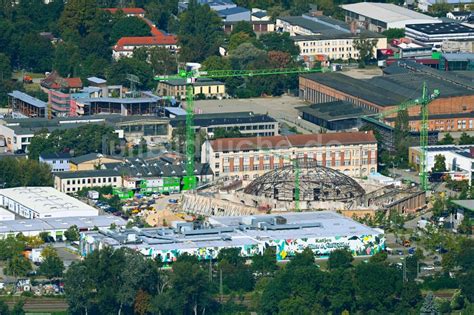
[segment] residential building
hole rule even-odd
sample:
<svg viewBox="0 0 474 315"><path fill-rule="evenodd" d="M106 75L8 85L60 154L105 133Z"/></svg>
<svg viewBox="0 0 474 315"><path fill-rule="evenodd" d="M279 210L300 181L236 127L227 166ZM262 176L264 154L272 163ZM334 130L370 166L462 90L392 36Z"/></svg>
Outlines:
<svg viewBox="0 0 474 315"><path fill-rule="evenodd" d="M273 21L259 20L253 20L249 22L252 26L253 30L256 34L258 36L262 34L274 32L276 30L275 28L275 24ZM223 24L224 32L228 34L232 32L235 26L238 22L232 21L224 21Z"/></svg>
<svg viewBox="0 0 474 315"><path fill-rule="evenodd" d="M82 81L79 77L65 78L61 77L57 71L53 71L46 76L40 83L41 87L47 91L52 90L63 91L68 93L72 93L80 90L83 86Z"/></svg>
<svg viewBox="0 0 474 315"><path fill-rule="evenodd" d="M139 17L143 18L145 15L145 10L141 8L104 8L103 10L110 12L111 14L115 14L119 12L121 12L124 14L128 17Z"/></svg>
<svg viewBox="0 0 474 315"><path fill-rule="evenodd" d="M110 215L105 216L83 216L56 218L39 218L24 220L10 220L0 222L0 239L3 239L9 236L15 236L20 233L26 237L38 236L42 233L46 233L58 242L65 241L66 239L64 235L68 228L75 225L79 231L85 232L94 230L98 228L101 229L108 228L112 225L114 225L118 228L124 228L128 222L120 217Z"/></svg>
<svg viewBox="0 0 474 315"><path fill-rule="evenodd" d="M118 60L123 57L132 57L134 49L143 48L151 49L152 48L166 48L173 52L178 51L177 39L175 35L167 34L160 31L161 35L157 36L135 37L123 37L119 39L117 43L112 49L112 56L114 60Z"/></svg>
<svg viewBox="0 0 474 315"><path fill-rule="evenodd" d="M378 32L382 32L388 29L395 28L404 28L408 24L437 23L441 23L442 21L427 15L416 12L394 4L388 3L359 2L351 4L341 5L341 8L344 10L346 22L356 21L359 26L371 31Z"/></svg>
<svg viewBox="0 0 474 315"><path fill-rule="evenodd" d="M70 167L70 171L74 172L81 171L95 170L101 167L103 164L108 163L121 162L122 160L121 158L104 155L100 153L91 153L71 158L69 161Z"/></svg>
<svg viewBox="0 0 474 315"><path fill-rule="evenodd" d="M207 5L212 9L210 10L218 11L226 9L238 7L237 6L232 0L197 0L197 3L201 5ZM180 12L186 10L189 3L189 0L179 0L178 4L178 8Z"/></svg>
<svg viewBox="0 0 474 315"><path fill-rule="evenodd" d="M104 164L104 169L116 171L121 174L123 181L123 190L128 191L132 191L137 193L148 194L153 192L168 193L178 193L184 188L183 178L187 175L185 163L178 161L172 161L166 158L147 161L140 158L135 158L131 159L126 159L119 163L112 163ZM207 183L213 180L213 174L208 164L195 163L195 174L198 185Z"/></svg>
<svg viewBox="0 0 474 315"><path fill-rule="evenodd" d="M169 130L169 121L166 117L148 116L123 116L115 114L111 115L102 114L100 115L77 117L55 117L52 119L14 119L6 118L0 121L0 137L5 139L6 150L10 152L15 152L20 150L27 152L27 148L35 134L43 130L47 130L48 134L55 130L66 130L72 128L77 128L89 124L107 125L113 128L119 139L125 138L128 141L135 142L144 138L150 142L157 142L154 140L168 140Z"/></svg>
<svg viewBox="0 0 474 315"><path fill-rule="evenodd" d="M0 189L0 205L6 209L11 211L20 216L27 219L44 218L58 218L84 216L98 216L98 210L88 205L77 199L67 195L51 187L19 187L15 188Z"/></svg>
<svg viewBox="0 0 474 315"><path fill-rule="evenodd" d="M39 157L39 162L45 163L49 165L51 169L52 172L58 172L69 171L69 160L70 160L72 156L68 153L41 153Z"/></svg>
<svg viewBox="0 0 474 315"><path fill-rule="evenodd" d="M270 171L291 164L294 159L308 159L317 161L318 165L338 170L348 175L359 177L367 176L377 171L377 142L372 132L348 132L346 133L334 133L303 135L243 138L226 138L206 141L202 146L201 157L201 162L209 164L216 178L237 178L245 180L250 180Z"/></svg>
<svg viewBox="0 0 474 315"><path fill-rule="evenodd" d="M216 80L204 78L198 78L192 83L193 89L193 94L196 98L199 94L203 95L207 98L223 98L227 96L224 83ZM187 84L185 79L173 79L171 80L163 81L159 81L157 90L160 95L167 96L171 96L181 100L186 100L186 88Z"/></svg>
<svg viewBox="0 0 474 315"><path fill-rule="evenodd" d="M470 40L474 41L474 28L458 23L430 23L428 24L407 24L405 30L405 36L417 42L426 45L430 45L434 47L441 47L443 41L452 40Z"/></svg>
<svg viewBox="0 0 474 315"><path fill-rule="evenodd" d="M433 145L426 148L426 172L430 172L435 164L437 155L442 155L445 159L446 171L450 173L450 177L454 180L468 180L468 183L472 183L474 171L474 145ZM418 167L419 169L420 165L422 151L420 147L409 147L409 163Z"/></svg>
<svg viewBox="0 0 474 315"><path fill-rule="evenodd" d="M236 112L234 113L224 113L198 114L194 115L193 127L197 130L202 130L207 133L208 136L212 138L216 129L221 128L225 130L237 130L244 136L273 136L278 135L279 131L278 122L270 116L261 114L255 114L252 112ZM186 117L184 116L178 116L170 120L170 137L173 130L174 130L185 125Z"/></svg>
<svg viewBox="0 0 474 315"><path fill-rule="evenodd" d="M8 93L8 104L11 109L13 113L17 113L26 117L45 117L47 107L47 103L43 101L24 93L17 90L13 90L15 91Z"/></svg>
<svg viewBox="0 0 474 315"><path fill-rule="evenodd" d="M340 60L359 59L359 52L354 46L354 40L359 39L361 35L370 40L375 40L377 43L372 54L376 58L378 49L387 49L387 41L386 37L371 31L363 30L352 28L346 23L324 16L314 16L304 15L300 16L281 17L276 19L276 30L280 32L288 32L294 42L300 48L300 56L304 58L308 57L318 61L342 59Z"/></svg>
<svg viewBox="0 0 474 315"><path fill-rule="evenodd" d="M78 171L60 172L54 173L54 186L59 192L70 194L85 188L100 187L111 186L115 188L121 188L123 184L121 175L118 171L105 169L107 170L96 170Z"/></svg>
<svg viewBox="0 0 474 315"><path fill-rule="evenodd" d="M300 97L308 102L317 104L331 102L340 100L348 102L376 113L396 109L398 105L412 99L421 97L421 86L427 82L430 91L438 90L441 94L428 105L429 118L429 131L460 131L473 130L469 122L474 118L474 87L469 74L465 75L456 73L441 71L406 60L390 65L398 69L393 74L375 77L368 79L356 79L340 73L322 73L305 74L300 76ZM412 131L419 131L421 122L420 114L420 106L414 106L408 109L409 117L409 126ZM391 114L384 120L392 126L395 124L395 114Z"/></svg>
<svg viewBox="0 0 474 315"><path fill-rule="evenodd" d="M251 20L251 11L245 8L236 6L237 7L228 8L216 11L219 16L221 17L224 22L232 22L245 21L250 22Z"/></svg>
<svg viewBox="0 0 474 315"><path fill-rule="evenodd" d="M418 5L418 9L422 11L423 12L429 12L431 8L431 6L435 4L441 2L438 0L419 0L417 1ZM443 0L442 3L444 3L454 6L452 7L456 6L472 4L472 0Z"/></svg>
<svg viewBox="0 0 474 315"><path fill-rule="evenodd" d="M97 250L107 247L114 249L129 247L139 251L145 256L152 258L167 264L174 262L181 255L186 254L196 256L201 260L216 259L220 251L225 248L237 248L241 257L250 257L263 254L266 248L271 247L276 248L275 261L287 261L307 248L312 250L316 258L328 258L330 252L338 248L346 248L350 250L353 256L369 256L385 249L385 240L382 231L370 228L340 214L329 211L319 211L317 212L284 213L277 215L259 215L239 217L229 217L217 216L209 218L209 227L203 228L194 228L192 223L180 222L174 222L172 227L150 228L119 231L110 230L81 233L80 249L81 255L86 256ZM124 240L136 240L132 243L122 242ZM165 239L165 242L157 242L156 239ZM225 237L220 237L221 233L225 233ZM174 240L171 244L168 240ZM141 244L138 248L136 243Z"/></svg>

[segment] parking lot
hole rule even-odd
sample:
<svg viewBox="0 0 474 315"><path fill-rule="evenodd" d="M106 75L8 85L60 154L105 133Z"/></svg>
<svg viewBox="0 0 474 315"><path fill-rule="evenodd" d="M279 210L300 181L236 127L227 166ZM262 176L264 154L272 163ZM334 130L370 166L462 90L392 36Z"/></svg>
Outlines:
<svg viewBox="0 0 474 315"><path fill-rule="evenodd" d="M284 95L280 97L273 97L242 99L207 100L195 101L195 108L197 113L226 113L246 111L252 111L258 114L267 114L274 118L279 122L288 124L291 127L297 127L298 131L305 133L318 133L320 128L313 124L298 118L298 111L296 107L309 105L297 97L289 96Z"/></svg>

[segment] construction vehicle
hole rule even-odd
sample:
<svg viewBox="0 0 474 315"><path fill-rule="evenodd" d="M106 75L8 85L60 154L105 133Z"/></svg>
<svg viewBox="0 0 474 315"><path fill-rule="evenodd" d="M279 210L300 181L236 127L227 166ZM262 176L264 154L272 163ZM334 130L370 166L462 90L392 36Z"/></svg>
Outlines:
<svg viewBox="0 0 474 315"><path fill-rule="evenodd" d="M298 74L305 73L323 72L323 68L316 68L312 69L306 68L263 69L255 70L212 70L204 71L200 69L201 65L197 63L187 63L185 70L180 70L177 75L165 76L156 76L154 80L163 81L178 79L186 79L186 140L185 144L186 152L186 175L183 179L183 190L194 190L197 183L195 173L196 172L194 159L195 153L195 146L194 142L195 136L195 131L193 127L194 109L194 91L193 84L198 77L213 78L248 77L260 76Z"/></svg>
<svg viewBox="0 0 474 315"><path fill-rule="evenodd" d="M364 115L363 119L369 122L374 122L379 124L382 119L413 107L420 106L421 123L420 128L420 147L421 151L420 160L420 170L419 175L421 188L425 191L429 190L426 152L428 144L428 105L441 94L438 90L434 90L433 93L429 93L426 82L422 85L422 96L419 98L405 102L390 110L384 111L376 115L369 117Z"/></svg>
<svg viewBox="0 0 474 315"><path fill-rule="evenodd" d="M32 84L33 82L33 81L32 77L28 75L24 75L22 80L24 84L25 83L28 84Z"/></svg>

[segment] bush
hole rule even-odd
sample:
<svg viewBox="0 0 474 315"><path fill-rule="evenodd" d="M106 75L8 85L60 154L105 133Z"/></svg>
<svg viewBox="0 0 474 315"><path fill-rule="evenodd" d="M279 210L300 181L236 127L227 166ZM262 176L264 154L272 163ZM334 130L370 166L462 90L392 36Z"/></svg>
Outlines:
<svg viewBox="0 0 474 315"><path fill-rule="evenodd" d="M427 277L422 285L423 289L435 291L442 289L453 289L458 288L458 282L455 278L451 278L448 274L444 274L437 276Z"/></svg>

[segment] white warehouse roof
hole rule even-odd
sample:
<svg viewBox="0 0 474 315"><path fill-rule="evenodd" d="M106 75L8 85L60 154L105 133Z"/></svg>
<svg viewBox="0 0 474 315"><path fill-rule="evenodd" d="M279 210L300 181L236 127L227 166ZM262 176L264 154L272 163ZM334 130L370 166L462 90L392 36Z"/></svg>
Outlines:
<svg viewBox="0 0 474 315"><path fill-rule="evenodd" d="M8 203L3 199L7 198L15 203L31 210L37 213L39 217L43 218L48 217L59 217L82 216L98 216L98 210L77 199L74 198L51 187L18 187L14 188L0 189L0 204L7 208L16 206ZM14 209L9 209L15 212L18 211Z"/></svg>
<svg viewBox="0 0 474 315"><path fill-rule="evenodd" d="M405 21L411 21L404 24L432 23L442 22L433 17L410 10L406 8L389 3L379 3L361 2L359 3L349 4L340 6L345 10L350 11L366 17L388 23L393 23Z"/></svg>

